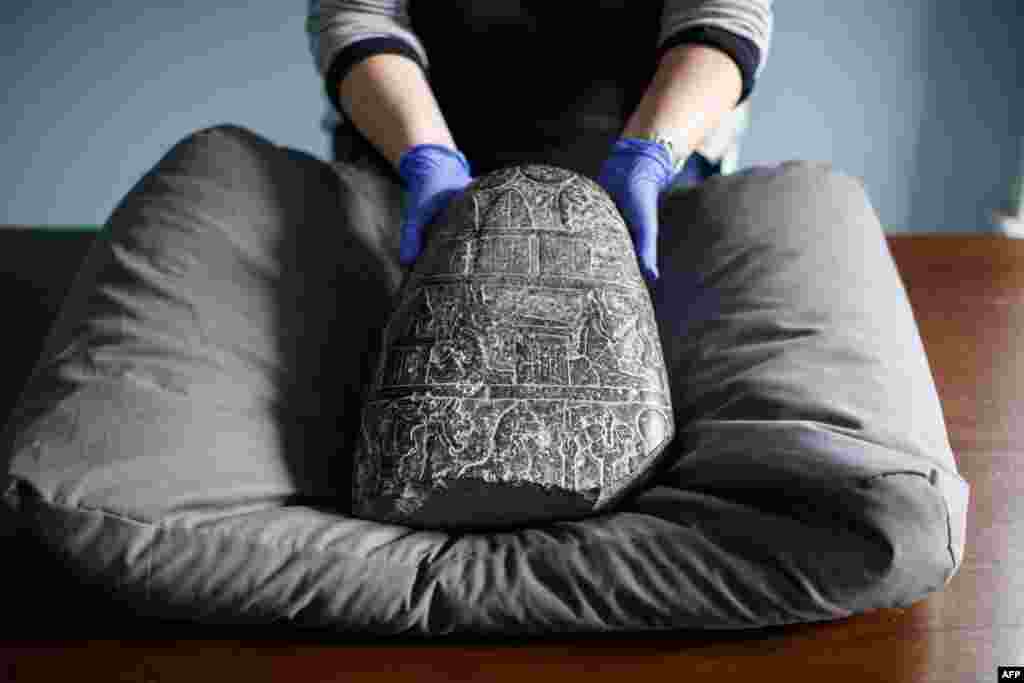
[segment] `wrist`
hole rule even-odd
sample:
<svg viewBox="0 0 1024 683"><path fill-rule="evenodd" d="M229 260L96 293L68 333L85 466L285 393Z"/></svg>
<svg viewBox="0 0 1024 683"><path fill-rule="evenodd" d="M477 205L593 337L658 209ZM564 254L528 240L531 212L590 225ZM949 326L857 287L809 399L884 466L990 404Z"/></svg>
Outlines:
<svg viewBox="0 0 1024 683"><path fill-rule="evenodd" d="M655 129L650 131L636 132L628 134L623 133L623 139L630 139L639 140L657 145L665 151L673 178L685 165L688 155L673 138L660 130Z"/></svg>
<svg viewBox="0 0 1024 683"><path fill-rule="evenodd" d="M665 189L676 175L669 150L664 144L643 138L635 137L620 137L613 146L611 155L606 163L605 170L612 172L624 172L630 175L642 168L644 176L655 179L660 191Z"/></svg>
<svg viewBox="0 0 1024 683"><path fill-rule="evenodd" d="M445 144L423 143L414 145L406 149L400 156L398 162L398 172L403 181L407 183L413 176L439 168L449 168L460 174L464 173L467 178L471 176L471 165L463 153L454 147Z"/></svg>

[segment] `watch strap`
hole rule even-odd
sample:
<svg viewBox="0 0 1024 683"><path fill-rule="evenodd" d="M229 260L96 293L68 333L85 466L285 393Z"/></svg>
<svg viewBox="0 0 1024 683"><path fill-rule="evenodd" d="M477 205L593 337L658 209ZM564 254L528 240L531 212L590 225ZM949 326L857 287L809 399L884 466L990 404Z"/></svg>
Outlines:
<svg viewBox="0 0 1024 683"><path fill-rule="evenodd" d="M657 131L649 135L641 136L642 139L646 139L661 145L667 150L670 159L673 175L678 174L685 165L686 161L676 149L672 140L667 136Z"/></svg>

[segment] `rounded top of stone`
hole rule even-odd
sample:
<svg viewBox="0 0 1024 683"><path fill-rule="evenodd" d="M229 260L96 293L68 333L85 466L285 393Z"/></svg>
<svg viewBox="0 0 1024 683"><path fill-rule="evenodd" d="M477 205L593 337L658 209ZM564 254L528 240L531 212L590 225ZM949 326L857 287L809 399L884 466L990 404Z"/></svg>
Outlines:
<svg viewBox="0 0 1024 683"><path fill-rule="evenodd" d="M500 230L555 230L565 232L584 233L595 231L605 237L630 239L625 223L613 200L601 186L590 178L570 170L546 164L525 164L503 168L475 179L450 204L438 223L439 232L454 232Z"/></svg>

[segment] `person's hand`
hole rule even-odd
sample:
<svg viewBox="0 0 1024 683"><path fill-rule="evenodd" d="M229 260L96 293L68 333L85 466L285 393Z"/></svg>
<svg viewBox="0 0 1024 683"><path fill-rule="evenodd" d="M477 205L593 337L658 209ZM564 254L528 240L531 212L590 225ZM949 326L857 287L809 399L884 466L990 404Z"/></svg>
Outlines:
<svg viewBox="0 0 1024 683"><path fill-rule="evenodd" d="M670 157L667 150L659 143L638 138L624 138L618 139L604 164L597 181L608 193L622 214L631 235L642 273L649 282L655 281L659 276L657 265L658 209L658 198L661 192L671 184L673 174Z"/></svg>
<svg viewBox="0 0 1024 683"><path fill-rule="evenodd" d="M442 145L425 144L413 146L401 155L399 163L399 174L405 186L399 260L404 267L414 263L421 253L423 231L445 208L454 196L461 192L472 180L469 162L460 151Z"/></svg>

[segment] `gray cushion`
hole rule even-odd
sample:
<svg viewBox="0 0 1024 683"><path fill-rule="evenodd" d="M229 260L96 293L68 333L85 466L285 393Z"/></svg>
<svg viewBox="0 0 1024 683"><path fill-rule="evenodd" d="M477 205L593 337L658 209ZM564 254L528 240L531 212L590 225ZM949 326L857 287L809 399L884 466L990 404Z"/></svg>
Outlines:
<svg viewBox="0 0 1024 683"><path fill-rule="evenodd" d="M957 473L927 358L880 225L860 182L823 164L791 161L769 174L724 176L666 196L660 211L659 281L652 294L670 379L677 434L647 487L602 515L483 533L420 530L353 517L348 492L361 395L379 350L380 333L403 274L397 262L401 191L393 179L350 164L331 166L237 127L221 126L197 132L175 145L118 204L80 272L3 439L8 500L21 521L61 556L69 570L146 614L214 622L284 622L349 631L435 636L448 633L527 633L685 628L739 628L833 619L877 608L908 605L943 587L963 561L968 484Z"/></svg>

